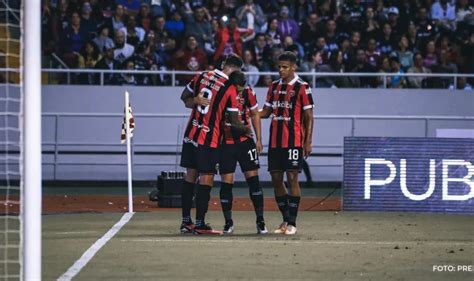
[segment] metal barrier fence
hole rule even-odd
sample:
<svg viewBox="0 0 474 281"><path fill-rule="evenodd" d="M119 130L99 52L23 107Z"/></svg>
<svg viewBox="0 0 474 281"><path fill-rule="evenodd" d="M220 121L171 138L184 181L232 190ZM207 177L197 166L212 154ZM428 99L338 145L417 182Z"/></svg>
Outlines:
<svg viewBox="0 0 474 281"><path fill-rule="evenodd" d="M100 151L123 151L124 146L116 142L92 142L88 143L80 142L60 142L59 139L60 134L58 125L61 118L80 117L86 118L93 117L99 118L108 117L113 117L122 118L122 114L110 113L42 113L43 117L54 117L54 141L47 142L43 142L43 153L47 152L53 155L52 160L44 163L44 164L53 166L53 176L55 181L57 178L58 165L73 165L82 166L80 165L97 166L103 165L112 166L125 166L126 162L121 163L99 162L80 162L69 159L66 161L59 161L59 155L61 152L61 146L75 147L104 147ZM319 120L351 120L351 125L350 136L356 136L357 130L356 121L361 120L418 120L424 123L424 131L423 136L429 137L430 121L459 121L474 120L474 117L460 116L386 116L364 115L318 115L313 118ZM139 142L135 141L133 145L136 152L141 152L140 154L145 155L153 147L163 147L174 148L178 151L182 143L155 143ZM152 118L156 119L165 118L174 118L186 120L190 117L186 114L141 114L137 113L134 118ZM343 145L328 144L314 144L313 149L316 154L330 150L334 151L338 154L342 155ZM134 161L133 166L160 166L167 165L172 166L176 164L174 161L169 163L146 162ZM311 167L327 167L340 168L343 164L329 164L318 161ZM84 154L92 151L85 149ZM108 153L104 152L104 156Z"/></svg>
<svg viewBox="0 0 474 281"><path fill-rule="evenodd" d="M64 84L80 84L84 82L77 81L77 76L83 75L88 75L93 76L93 84L99 85L103 85L107 84L106 75L134 74L132 75L148 75L155 78L160 77L162 81L156 86L175 86L179 85L179 78L185 78L194 75L199 72L170 70L154 70L156 71L142 70L127 71L121 70L106 70L84 69L60 69L44 68L42 74L48 74L48 83L53 84L57 83ZM379 79L379 88L387 88L388 84L388 78L392 77L429 79L440 78L451 81L450 83L456 91L459 78L474 78L474 74L466 74L456 73L452 74L442 73L385 73L381 72L373 73L355 73L351 72L343 73L319 72L297 72L301 77L310 78L308 82L312 83L313 87L318 87L318 79L335 77L338 78L351 78L374 77ZM267 76L278 77L278 72L245 72L249 76ZM0 71L10 71L7 69L0 69ZM443 89L448 87L439 87Z"/></svg>

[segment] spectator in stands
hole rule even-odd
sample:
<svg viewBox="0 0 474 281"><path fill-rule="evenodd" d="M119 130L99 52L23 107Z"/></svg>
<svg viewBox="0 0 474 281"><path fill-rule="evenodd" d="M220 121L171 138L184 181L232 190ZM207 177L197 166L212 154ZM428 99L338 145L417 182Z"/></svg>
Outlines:
<svg viewBox="0 0 474 281"><path fill-rule="evenodd" d="M140 9L141 1L137 0L115 0L116 4L118 5L122 5L126 14L129 15L136 15Z"/></svg>
<svg viewBox="0 0 474 281"><path fill-rule="evenodd" d="M72 68L78 68L78 55L81 49L85 43L88 39L87 34L84 29L81 25L81 20L80 16L78 12L73 12L70 19L70 24L63 30L62 34L61 45L60 49L63 53L63 58L67 65Z"/></svg>
<svg viewBox="0 0 474 281"><path fill-rule="evenodd" d="M277 46L272 46L269 52L269 58L265 60L262 66L261 71L268 72L278 72L278 57L283 53L283 49L282 48ZM271 76L266 74L262 81L266 82L265 83L264 86L268 86L271 85L266 83L269 81L274 81L280 78L278 77L280 76L276 75Z"/></svg>
<svg viewBox="0 0 474 281"><path fill-rule="evenodd" d="M379 31L379 24L377 21L376 22L374 9L371 7L367 7L365 14L365 19L362 25L362 34L364 38L374 38L378 35Z"/></svg>
<svg viewBox="0 0 474 281"><path fill-rule="evenodd" d="M254 65L252 63L254 59L250 50L245 50L243 56L243 62L244 62L242 70L246 72L259 72L258 68ZM260 76L257 74L247 75L247 82L249 86L254 87L256 86L259 81Z"/></svg>
<svg viewBox="0 0 474 281"><path fill-rule="evenodd" d="M274 18L270 20L268 24L268 29L266 33L267 43L270 46L277 46L281 44L281 37L278 31L279 22L277 18Z"/></svg>
<svg viewBox="0 0 474 281"><path fill-rule="evenodd" d="M337 32L336 34L337 29L337 25L335 20L330 19L329 21L328 19L326 26L325 41L328 47L330 52L331 52L335 51L339 49L337 38Z"/></svg>
<svg viewBox="0 0 474 281"><path fill-rule="evenodd" d="M404 33L406 29L405 30L401 23L400 25L398 18L399 18L399 11L397 7L393 6L388 9L388 22L386 23L389 23L391 27L392 33L391 35L394 37L398 37Z"/></svg>
<svg viewBox="0 0 474 281"><path fill-rule="evenodd" d="M97 46L100 52L102 53L103 50L106 45L110 45L114 44L112 39L109 37L110 31L107 25L101 25L98 30L98 34L93 40L93 41Z"/></svg>
<svg viewBox="0 0 474 281"><path fill-rule="evenodd" d="M389 8L384 6L384 0L376 0L375 9L376 20L380 23L387 21Z"/></svg>
<svg viewBox="0 0 474 281"><path fill-rule="evenodd" d="M453 31L456 27L455 22L456 18L455 7L456 6L447 0L440 0L433 3L431 7L431 17L435 22L437 26L441 29Z"/></svg>
<svg viewBox="0 0 474 281"><path fill-rule="evenodd" d="M116 5L114 13L114 15L107 20L107 24L109 28L110 31L113 32L122 28L125 26L124 21L125 16L124 7L121 5Z"/></svg>
<svg viewBox="0 0 474 281"><path fill-rule="evenodd" d="M325 70L321 68L323 64L323 60L322 53L321 51L315 51L309 55L307 60L304 61L301 65L299 69L299 71L304 72L322 72ZM319 82L320 78L316 83L318 85L312 85L313 81L313 77L311 76L306 76L302 78L304 79L314 87L322 87ZM330 86L325 86L328 87Z"/></svg>
<svg viewBox="0 0 474 281"><path fill-rule="evenodd" d="M142 3L136 19L137 25L145 30L145 32L149 32L149 31L151 28L152 22L152 18L150 10L150 6L146 3Z"/></svg>
<svg viewBox="0 0 474 281"><path fill-rule="evenodd" d="M135 50L134 46L130 45L131 44L126 43L125 33L122 29L115 31L115 37L114 44L115 42L114 58L121 63L132 56L133 55Z"/></svg>
<svg viewBox="0 0 474 281"><path fill-rule="evenodd" d="M351 1L347 1L349 2L349 5L346 5L350 15L350 21L357 25L358 23L362 21L362 18L364 14L364 8L362 4L361 5L361 0L355 0Z"/></svg>
<svg viewBox="0 0 474 281"><path fill-rule="evenodd" d="M118 77L115 84L118 85L131 85L135 86L139 84L133 72L122 72ZM134 71L135 69L135 65L133 61L131 60L127 60L123 63L122 70L127 71Z"/></svg>
<svg viewBox="0 0 474 281"><path fill-rule="evenodd" d="M413 52L420 52L420 42L418 38L418 35L416 26L413 21L411 21L408 26L407 38L408 40L408 49Z"/></svg>
<svg viewBox="0 0 474 281"><path fill-rule="evenodd" d="M318 29L318 26L319 18L317 14L318 13L312 12L308 17L301 25L301 30L300 41L303 45L304 49L309 51L311 46L313 46L320 32Z"/></svg>
<svg viewBox="0 0 474 281"><path fill-rule="evenodd" d="M290 14L289 7L287 6L281 6L280 11L280 17L278 23L278 32L281 38L285 38L286 36L290 36L294 39L292 40L297 40L299 36L299 25L294 19L290 18Z"/></svg>
<svg viewBox="0 0 474 281"><path fill-rule="evenodd" d="M436 54L436 49L435 42L433 41L429 41L426 46L425 54L423 62L423 66L430 68L434 65L436 65L438 61L438 58Z"/></svg>
<svg viewBox="0 0 474 281"><path fill-rule="evenodd" d="M436 32L436 27L434 23L429 19L428 11L427 8L422 6L419 9L418 15L415 21L415 23L417 30L417 35L420 41L420 46L421 46L425 47L429 40L431 40L433 33Z"/></svg>
<svg viewBox="0 0 474 281"><path fill-rule="evenodd" d="M447 51L443 49L443 50L440 51L439 60L438 64L434 65L432 68L432 72L435 73L457 73L457 67L454 63L450 62ZM453 80L450 78L441 78L436 80L441 83L438 85L437 83L437 87L447 88L451 82Z"/></svg>
<svg viewBox="0 0 474 281"><path fill-rule="evenodd" d="M220 20L224 15L230 14L225 2L227 1L223 0L212 0L210 1L209 2L207 8L212 19L216 19Z"/></svg>
<svg viewBox="0 0 474 281"><path fill-rule="evenodd" d="M170 0L158 0L160 1L154 0L145 0L146 3L151 5L151 12L153 17L162 16L162 17L166 17L171 8L172 4Z"/></svg>
<svg viewBox="0 0 474 281"><path fill-rule="evenodd" d="M381 59L379 70L379 73L389 73L391 72L391 68L389 58L385 56L384 55ZM379 76L378 78L377 76L378 86L380 88L385 88L386 85L388 87L391 83L391 76L387 76L385 79L386 84L385 82L384 84L384 78L383 76Z"/></svg>
<svg viewBox="0 0 474 281"><path fill-rule="evenodd" d="M155 24L153 28L155 36L155 51L159 56L162 61L168 64L176 48L176 41L172 38L170 34L165 28L166 21L164 17L158 16L155 20Z"/></svg>
<svg viewBox="0 0 474 281"><path fill-rule="evenodd" d="M66 0L60 0L57 8L53 12L51 20L51 26L52 38L53 40L52 45L56 47L52 49L58 49L58 46L62 40L63 32L69 25L70 16L69 15L69 2Z"/></svg>
<svg viewBox="0 0 474 281"><path fill-rule="evenodd" d="M237 9L235 14L238 20L238 26L242 28L246 28L253 29L257 33L263 32L263 28L266 22L266 17L261 8L260 5L256 4L253 0L245 0L245 4L241 6Z"/></svg>
<svg viewBox="0 0 474 281"><path fill-rule="evenodd" d="M379 66L381 56L380 52L377 51L377 44L375 39L373 38L368 39L366 55L367 61L373 67L377 68L378 64Z"/></svg>
<svg viewBox="0 0 474 281"><path fill-rule="evenodd" d="M321 67L328 72L332 72L341 73L345 72L345 67L343 63L343 54L341 51L337 50L331 52L328 58L328 63ZM350 82L348 78L339 76L327 77L325 80L325 84L332 88L343 88L349 86Z"/></svg>
<svg viewBox="0 0 474 281"><path fill-rule="evenodd" d="M401 75L391 76L390 88L402 88L405 86L406 82L404 78L405 77ZM400 65L400 61L398 57L394 56L393 56L389 58L391 70L392 73L401 74L405 72L401 69Z"/></svg>
<svg viewBox="0 0 474 281"><path fill-rule="evenodd" d="M415 65L408 69L408 73L431 73L431 70L423 65L423 57L421 53L419 53L415 55L414 64ZM424 87L423 82L426 78L417 76L418 77L408 77L408 86L411 88L420 88Z"/></svg>
<svg viewBox="0 0 474 281"><path fill-rule="evenodd" d="M383 26L383 33L381 37L379 38L378 42L378 46L381 54L387 56L394 50L394 40L392 34L392 28L390 24L386 22Z"/></svg>
<svg viewBox="0 0 474 281"><path fill-rule="evenodd" d="M326 0L320 2L318 8L318 14L323 22L327 22L330 19L334 18L335 10L335 1L330 1Z"/></svg>
<svg viewBox="0 0 474 281"><path fill-rule="evenodd" d="M165 29L176 42L176 46L181 46L184 34L185 28L185 24L179 11L175 10L172 14L170 19L165 23Z"/></svg>
<svg viewBox="0 0 474 281"><path fill-rule="evenodd" d="M137 47L135 53L130 60L133 61L136 70L157 70L157 64L152 56L150 56L151 50L150 46L145 42L141 42ZM152 75L146 74L137 74L136 77L137 83L140 85L152 85L151 78Z"/></svg>
<svg viewBox="0 0 474 281"><path fill-rule="evenodd" d="M94 42L95 41L87 41L81 49L81 50L79 54L79 68L93 69L98 61L102 58L99 48Z"/></svg>
<svg viewBox="0 0 474 281"><path fill-rule="evenodd" d="M173 61L173 65L174 69L178 70L195 71L193 72L201 71L205 70L208 65L208 61L207 56L203 49L199 45L195 36L191 35L186 38L186 43L185 47L181 48L174 56ZM193 77L188 75L180 75L177 80L183 83L187 83Z"/></svg>
<svg viewBox="0 0 474 281"><path fill-rule="evenodd" d="M294 12L294 16L293 17L298 23L300 25L306 21L310 16L311 14L315 12L312 1L306 0L297 0L295 4Z"/></svg>
<svg viewBox="0 0 474 281"><path fill-rule="evenodd" d="M96 63L95 68L96 69L111 70L115 70L120 68L120 62L116 61L114 57L114 52L115 46L113 42L111 43L107 42L104 47L104 56ZM104 79L104 84L107 85L113 84L115 81L115 74L111 73L107 73L103 75ZM96 74L96 81L100 83L100 76Z"/></svg>
<svg viewBox="0 0 474 281"><path fill-rule="evenodd" d="M390 56L396 56L399 60L401 67L401 69L405 72L411 67L413 66L413 52L411 52L408 48L409 44L408 39L405 34L400 37L400 38L398 46L398 50L392 52Z"/></svg>
<svg viewBox="0 0 474 281"><path fill-rule="evenodd" d="M465 77L458 77L457 80L457 89L459 90L472 91L472 87L467 81ZM450 90L454 90L454 84L451 84L449 87Z"/></svg>
<svg viewBox="0 0 474 281"><path fill-rule="evenodd" d="M81 24L84 28L85 31L89 38L92 38L97 35L97 29L99 25L99 21L93 16L93 12L92 7L90 2L85 2L82 4L81 15Z"/></svg>
<svg viewBox="0 0 474 281"><path fill-rule="evenodd" d="M252 64L256 66L260 69L262 68L264 61L268 57L269 53L269 49L266 43L265 36L265 35L260 33L256 35L254 42L251 44L249 49L252 54L253 60Z"/></svg>
<svg viewBox="0 0 474 281"><path fill-rule="evenodd" d="M211 44L213 35L210 22L207 18L203 7L199 6L194 9L194 15L188 15L186 22L185 36L193 35L197 40L201 48L205 49L205 43Z"/></svg>
<svg viewBox="0 0 474 281"><path fill-rule="evenodd" d="M341 10L341 14L336 20L337 31L338 37L340 36L349 37L349 34L354 30L359 30L361 27L359 22L355 22L351 21L351 14L350 9L346 6L344 5Z"/></svg>
<svg viewBox="0 0 474 281"><path fill-rule="evenodd" d="M361 33L358 31L353 31L351 35L350 44L349 49L352 56L355 56L357 50L361 49L361 43L360 45L361 39Z"/></svg>
<svg viewBox="0 0 474 281"><path fill-rule="evenodd" d="M239 31L237 28L237 18L232 16L227 24L222 21L221 26L215 37L216 43L216 51L213 57L215 63L223 57L227 56L233 53L238 54L236 55L242 56L242 39Z"/></svg>
<svg viewBox="0 0 474 281"><path fill-rule="evenodd" d="M355 67L351 70L351 72L360 73L374 73L376 72L376 68L371 65L372 64L367 63L367 59L365 51L362 49L358 49L356 53L356 63ZM356 87L369 88L375 88L377 85L377 81L375 76L373 77L359 77L351 80L356 83Z"/></svg>
<svg viewBox="0 0 474 281"><path fill-rule="evenodd" d="M102 57L98 48L96 44L92 41L87 41L79 53L78 62L80 69L94 69L97 63ZM90 73L81 73L79 76L79 80L80 84L86 84L90 85L94 84L94 74Z"/></svg>
<svg viewBox="0 0 474 281"><path fill-rule="evenodd" d="M457 33L461 34L465 33L467 35L474 30L474 4L472 1L466 0L457 0L456 5L456 19Z"/></svg>
<svg viewBox="0 0 474 281"><path fill-rule="evenodd" d="M144 40L145 36L145 31L143 28L136 26L136 19L134 15L130 15L125 18L125 22L126 26L120 29L125 35L126 39L126 43L131 45L134 47L138 46L138 44Z"/></svg>

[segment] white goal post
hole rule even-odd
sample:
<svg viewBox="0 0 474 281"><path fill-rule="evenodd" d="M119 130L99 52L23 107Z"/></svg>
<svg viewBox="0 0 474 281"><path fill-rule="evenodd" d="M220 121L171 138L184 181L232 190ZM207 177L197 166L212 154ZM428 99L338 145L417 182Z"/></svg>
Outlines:
<svg viewBox="0 0 474 281"><path fill-rule="evenodd" d="M22 224L22 251L21 255L22 263L22 280L41 280L41 232L42 192L41 141L41 0L22 0L22 26L21 30L23 38L22 55L22 77L24 102L23 135L24 133L23 146L23 176L21 188L22 192L21 196L22 200L21 208Z"/></svg>

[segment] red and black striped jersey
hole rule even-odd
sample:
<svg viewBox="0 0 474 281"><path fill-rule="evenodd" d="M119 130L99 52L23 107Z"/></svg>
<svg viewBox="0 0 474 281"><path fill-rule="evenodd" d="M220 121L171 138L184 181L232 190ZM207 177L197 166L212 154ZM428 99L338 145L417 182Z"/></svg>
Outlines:
<svg viewBox="0 0 474 281"><path fill-rule="evenodd" d="M251 124L250 116L251 110L258 109L258 105L255 93L251 87L247 86L243 91L237 94L237 102L239 113L239 118L243 124L247 126ZM246 135L242 135L235 132L232 128L229 120L226 118L224 133L224 144L233 144L243 142L250 138Z"/></svg>
<svg viewBox="0 0 474 281"><path fill-rule="evenodd" d="M220 144L224 130L223 125L224 124L225 110L238 112L237 101L237 94L236 87L230 83L226 74L219 70L215 70L201 73L195 76L186 87L189 91L193 92L194 96L202 95L210 100L209 106L195 106L192 111L184 136L184 142L192 143L196 146L200 145L213 148L217 148Z"/></svg>
<svg viewBox="0 0 474 281"><path fill-rule="evenodd" d="M314 107L310 86L296 75L295 78L287 84L283 84L281 79L273 82L268 91L265 106L272 108L272 119L270 129L270 148L297 148L302 147L304 143L305 131L303 123L304 110L310 109Z"/></svg>

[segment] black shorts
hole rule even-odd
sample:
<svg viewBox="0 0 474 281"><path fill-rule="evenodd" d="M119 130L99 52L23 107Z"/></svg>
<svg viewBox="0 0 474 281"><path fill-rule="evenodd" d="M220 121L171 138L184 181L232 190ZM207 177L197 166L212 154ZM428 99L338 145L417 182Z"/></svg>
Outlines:
<svg viewBox="0 0 474 281"><path fill-rule="evenodd" d="M198 173L207 174L217 174L217 166L219 158L219 149L205 146L198 145L197 147L191 143L184 142L182 148L181 162L180 165L186 168L197 169Z"/></svg>
<svg viewBox="0 0 474 281"><path fill-rule="evenodd" d="M241 168L242 172L245 172L260 169L259 160L256 148L256 145L253 139L249 139L243 142L235 144L225 144L221 145L220 150L219 170L219 174L225 174L234 173L236 169L237 161Z"/></svg>
<svg viewBox="0 0 474 281"><path fill-rule="evenodd" d="M268 171L287 171L292 170L301 171L302 167L303 159L303 148L270 148L268 154Z"/></svg>

